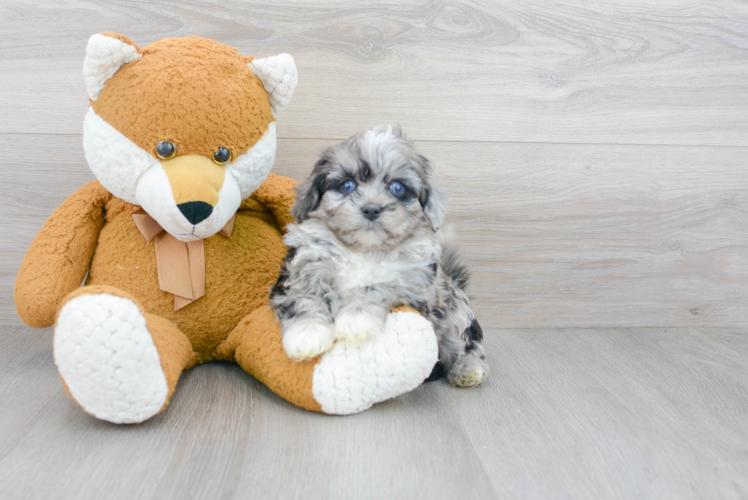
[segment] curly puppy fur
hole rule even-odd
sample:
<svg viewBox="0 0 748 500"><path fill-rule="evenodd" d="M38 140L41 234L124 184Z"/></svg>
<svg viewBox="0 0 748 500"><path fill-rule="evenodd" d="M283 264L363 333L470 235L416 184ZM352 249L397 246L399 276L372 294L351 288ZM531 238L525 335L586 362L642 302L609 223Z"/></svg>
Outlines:
<svg viewBox="0 0 748 500"><path fill-rule="evenodd" d="M454 244L443 244L440 230L446 210L445 198L433 184L431 167L399 130L388 126L381 126L356 135L323 153L306 182L299 186L297 200L292 212L298 224L289 226L284 240L290 249L279 278L271 292L271 304L282 327L284 347L291 358L300 360L312 358L327 350L336 339L355 344L381 331L386 316L392 307L405 304L417 310L433 323L439 344L439 360L430 379L446 375L451 384L461 386L477 386L488 374L481 329L470 307L466 291L469 273Z"/></svg>

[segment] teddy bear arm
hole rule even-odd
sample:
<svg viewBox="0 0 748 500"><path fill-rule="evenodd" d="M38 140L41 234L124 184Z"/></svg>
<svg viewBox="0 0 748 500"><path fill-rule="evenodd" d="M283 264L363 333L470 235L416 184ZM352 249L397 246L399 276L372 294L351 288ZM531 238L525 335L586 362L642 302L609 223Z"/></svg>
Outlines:
<svg viewBox="0 0 748 500"><path fill-rule="evenodd" d="M271 173L262 185L250 196L269 209L273 215L281 232L285 232L286 225L294 221L291 210L295 202L296 196L295 186L299 183L295 180L285 177L276 175Z"/></svg>
<svg viewBox="0 0 748 500"><path fill-rule="evenodd" d="M47 327L53 324L57 307L68 293L80 286L88 270L104 220L104 205L112 196L96 180L87 184L69 197L54 211L34 239L23 260L16 281L14 295L17 311L24 323L34 327Z"/></svg>

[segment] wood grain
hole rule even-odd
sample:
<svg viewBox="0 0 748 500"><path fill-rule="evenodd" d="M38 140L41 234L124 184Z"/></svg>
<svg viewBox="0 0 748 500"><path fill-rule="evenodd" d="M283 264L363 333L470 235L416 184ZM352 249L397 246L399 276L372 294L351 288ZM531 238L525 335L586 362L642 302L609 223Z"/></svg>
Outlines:
<svg viewBox="0 0 748 500"><path fill-rule="evenodd" d="M748 494L748 203L748 3L737 0L635 0L601 2L392 0L276 1L0 0L0 406L0 498L537 498L748 499ZM294 54L300 70L300 85L290 107L278 118L279 148L275 172L299 179L307 175L321 148L378 123L400 123L436 166L438 180L451 199L450 219L473 270L474 307L484 327L492 377L478 390L457 390L439 381L353 417L336 418L307 413L280 400L235 365L213 363L186 372L166 412L139 426L115 426L88 417L64 395L52 357L51 331L21 327L12 302L13 281L24 252L50 212L91 177L83 156L80 132L87 101L80 71L88 35L106 30L123 32L142 45L169 36L202 35L235 46L246 55Z"/></svg>
<svg viewBox="0 0 748 500"><path fill-rule="evenodd" d="M501 498L744 498L748 493L748 459L744 452L748 439L745 432L747 415L748 350L735 351L709 337L721 337L722 330L665 329L495 330L487 338L486 344L494 373L479 397L466 391L445 391L445 399L455 408Z"/></svg>
<svg viewBox="0 0 748 500"><path fill-rule="evenodd" d="M96 420L84 414L62 391L51 354L51 331L2 327L0 338L0 398L8 403L0 408L0 498L158 498L339 498L349 498L354 491L357 498L456 498L496 498L475 451L460 431L455 412L412 411L435 405L427 387L353 417L328 417L299 409L279 399L235 365L213 363L186 372L166 412L137 426L118 426ZM469 476L470 490L463 490Z"/></svg>
<svg viewBox="0 0 748 500"><path fill-rule="evenodd" d="M492 374L484 386L474 390L455 389L443 382L428 383L411 393L352 417L330 417L304 412L280 400L235 365L212 363L186 372L166 412L138 426L114 426L85 415L62 391L51 355L51 331L0 326L0 498L279 498L575 498L741 499L748 495L748 437L744 431L748 424L748 350L732 348L715 339L730 331L715 329L486 329L486 343ZM747 337L746 329L731 332Z"/></svg>
<svg viewBox="0 0 748 500"><path fill-rule="evenodd" d="M120 31L142 45L169 36L204 35L235 46L245 53L260 56L286 51L296 56L301 81L292 105L284 113L279 131L283 138L345 138L355 131L386 122L401 122L417 140L466 141L748 145L748 4L737 0L693 2L689 0L563 3L548 0L455 2L411 0L404 2L241 2L237 1L133 2L118 0L55 2L5 0L0 7L0 133L79 133L86 97L80 72L88 35L101 30Z"/></svg>
<svg viewBox="0 0 748 500"><path fill-rule="evenodd" d="M433 162L439 182L452 201L449 219L472 268L474 306L482 323L501 327L660 326L745 326L748 322L748 174L748 148L467 143L417 142L417 147ZM0 149L29 151L28 166L19 176L12 159L0 158L0 208L6 216L0 223L0 231L8 236L0 242L4 258L0 263L0 323L20 324L11 300L13 282L25 250L50 213L70 193L93 178L84 160L79 136L57 136L0 134ZM276 172L301 180L308 174L320 151L334 140L280 140ZM34 148L43 141L45 149Z"/></svg>

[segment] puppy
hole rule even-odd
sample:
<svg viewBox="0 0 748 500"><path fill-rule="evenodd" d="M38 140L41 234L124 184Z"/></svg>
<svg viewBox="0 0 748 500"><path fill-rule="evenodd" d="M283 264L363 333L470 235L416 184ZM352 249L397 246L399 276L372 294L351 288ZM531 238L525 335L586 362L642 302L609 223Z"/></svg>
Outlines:
<svg viewBox="0 0 748 500"><path fill-rule="evenodd" d="M293 360L310 359L329 349L336 339L355 344L382 331L386 316L394 306L403 305L416 309L433 324L439 343L439 360L429 380L445 375L451 384L468 387L480 384L488 374L481 329L468 303L466 292L468 273L454 246L441 246L439 229L445 216L446 204L442 195L432 183L431 167L399 130L388 126L381 126L356 135L323 153L309 178L298 189L298 197L292 213L298 223L289 226L284 240L289 248L279 279L271 291L271 304L281 325L284 349Z"/></svg>

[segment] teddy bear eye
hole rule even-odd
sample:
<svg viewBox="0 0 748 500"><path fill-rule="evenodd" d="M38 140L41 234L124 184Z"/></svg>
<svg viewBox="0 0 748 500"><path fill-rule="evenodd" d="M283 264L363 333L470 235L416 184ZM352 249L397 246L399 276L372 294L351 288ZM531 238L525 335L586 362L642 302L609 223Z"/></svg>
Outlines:
<svg viewBox="0 0 748 500"><path fill-rule="evenodd" d="M174 157L177 151L177 146L170 142L162 141L156 145L155 151L157 156L161 159L166 160Z"/></svg>
<svg viewBox="0 0 748 500"><path fill-rule="evenodd" d="M213 155L213 162L220 164L224 164L231 160L232 156L230 150L224 147L220 147Z"/></svg>

